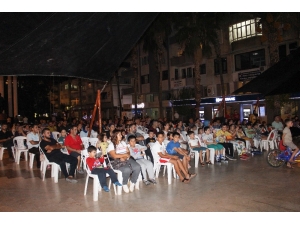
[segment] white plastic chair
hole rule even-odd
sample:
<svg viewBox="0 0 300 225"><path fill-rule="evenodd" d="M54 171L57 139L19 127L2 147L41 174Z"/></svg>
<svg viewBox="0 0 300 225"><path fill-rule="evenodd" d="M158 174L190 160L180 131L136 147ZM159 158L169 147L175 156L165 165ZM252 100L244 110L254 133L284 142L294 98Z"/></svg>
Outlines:
<svg viewBox="0 0 300 225"><path fill-rule="evenodd" d="M81 137L81 139L85 149L87 149L89 146L89 137Z"/></svg>
<svg viewBox="0 0 300 225"><path fill-rule="evenodd" d="M41 161L41 168L43 179L42 177L43 182L45 180L45 176L48 164L49 165L51 165L51 177L55 178L54 179L54 182L57 183L58 183L58 174L60 170L60 166L54 162L49 162L49 161L46 156L43 152L41 148L39 146L40 154L40 155L44 155L44 160Z"/></svg>
<svg viewBox="0 0 300 225"><path fill-rule="evenodd" d="M18 164L19 164L20 160L21 153L24 152L26 162L28 159L28 150L29 150L27 146L24 144L27 142L27 138L22 136L18 136L13 139L14 147L14 148L16 152L15 162Z"/></svg>
<svg viewBox="0 0 300 225"><path fill-rule="evenodd" d="M31 168L32 170L34 161L35 154L29 152L29 168Z"/></svg>
<svg viewBox="0 0 300 225"><path fill-rule="evenodd" d="M268 136L267 140L261 140L260 144L261 152L264 148L267 151L269 151L269 147L271 149L275 149L275 147L279 147L277 145L276 139L277 141L277 129L276 131L275 129L271 131Z"/></svg>
<svg viewBox="0 0 300 225"><path fill-rule="evenodd" d="M89 142L91 146L92 145L96 147L96 145L99 139L97 138L89 138Z"/></svg>
<svg viewBox="0 0 300 225"><path fill-rule="evenodd" d="M61 135L61 133L56 131L53 131L52 134L53 138L57 141L58 139Z"/></svg>
<svg viewBox="0 0 300 225"><path fill-rule="evenodd" d="M94 174L92 174L87 164L86 163L86 156L85 159L85 169L87 173L86 180L85 184L84 195L86 195L87 189L89 178L93 178L93 199L94 201L98 201L98 191L100 191L102 190L98 177L98 175ZM116 186L117 185L113 184L114 190L115 196L116 194ZM111 186L111 179L109 179L109 189ZM106 173L106 177L109 177L108 173L107 175Z"/></svg>
<svg viewBox="0 0 300 225"><path fill-rule="evenodd" d="M3 159L4 150L8 148L5 147L0 147L0 160L4 160Z"/></svg>

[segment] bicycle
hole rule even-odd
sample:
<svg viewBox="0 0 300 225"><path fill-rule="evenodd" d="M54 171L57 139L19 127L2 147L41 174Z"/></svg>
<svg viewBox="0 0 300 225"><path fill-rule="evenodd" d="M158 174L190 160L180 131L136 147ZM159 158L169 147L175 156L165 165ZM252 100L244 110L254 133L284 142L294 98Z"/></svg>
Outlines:
<svg viewBox="0 0 300 225"><path fill-rule="evenodd" d="M275 149L273 150L268 153L267 157L267 161L269 165L273 167L277 167L277 168L281 166L285 163L285 164L289 161L292 154L292 152L291 148L287 147L286 148L286 149L282 151L283 150ZM300 155L300 151L298 151L295 156L294 159L295 162L300 162L300 160L296 160L296 158Z"/></svg>

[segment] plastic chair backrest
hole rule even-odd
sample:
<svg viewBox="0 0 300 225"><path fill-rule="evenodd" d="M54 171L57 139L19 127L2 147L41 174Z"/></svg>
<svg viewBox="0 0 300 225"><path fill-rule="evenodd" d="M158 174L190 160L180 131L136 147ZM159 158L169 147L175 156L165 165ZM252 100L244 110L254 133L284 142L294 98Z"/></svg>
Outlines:
<svg viewBox="0 0 300 225"><path fill-rule="evenodd" d="M61 136L60 132L54 131L52 133L53 138L57 141L60 136Z"/></svg>
<svg viewBox="0 0 300 225"><path fill-rule="evenodd" d="M89 142L91 146L92 145L96 147L97 141L98 143L98 138L89 138Z"/></svg>
<svg viewBox="0 0 300 225"><path fill-rule="evenodd" d="M26 145L24 144L27 143L27 138L22 136L17 136L19 137L15 137L13 140L14 146L15 147L20 150L24 150L28 149Z"/></svg>
<svg viewBox="0 0 300 225"><path fill-rule="evenodd" d="M81 139L83 143L85 149L87 149L89 146L89 137L81 137Z"/></svg>
<svg viewBox="0 0 300 225"><path fill-rule="evenodd" d="M268 136L267 141L271 141L275 139L273 138L276 138L276 132L275 134L276 130L275 129L271 131Z"/></svg>

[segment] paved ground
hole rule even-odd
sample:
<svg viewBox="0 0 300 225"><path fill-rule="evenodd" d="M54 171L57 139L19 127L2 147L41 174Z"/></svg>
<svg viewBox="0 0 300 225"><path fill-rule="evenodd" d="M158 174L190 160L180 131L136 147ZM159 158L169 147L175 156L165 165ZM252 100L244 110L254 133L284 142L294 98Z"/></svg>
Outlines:
<svg viewBox="0 0 300 225"><path fill-rule="evenodd" d="M167 185L167 178L160 174L157 185L146 186L140 182L140 190L128 194L124 193L120 196L115 196L113 191L109 193L99 192L99 202L94 202L92 196L92 180L90 180L86 196L83 195L85 179L85 175L78 175L78 184L71 184L60 178L58 183L54 183L50 175L50 171L47 171L45 182L40 179L40 172L37 168L29 169L28 162L21 161L19 166L15 163L8 162L7 154L4 155L4 160L0 162L0 212L97 212L101 211L122 212L218 212L229 212L233 211L242 212L296 211L300 211L300 198L299 194L300 186L299 178L300 174L300 168L289 169L284 166L277 168L270 167L266 161L266 151L264 154L255 156L248 161L231 161L227 164L199 167L195 171L198 175L188 184L184 184L174 178L171 185ZM195 166L192 162L192 172Z"/></svg>

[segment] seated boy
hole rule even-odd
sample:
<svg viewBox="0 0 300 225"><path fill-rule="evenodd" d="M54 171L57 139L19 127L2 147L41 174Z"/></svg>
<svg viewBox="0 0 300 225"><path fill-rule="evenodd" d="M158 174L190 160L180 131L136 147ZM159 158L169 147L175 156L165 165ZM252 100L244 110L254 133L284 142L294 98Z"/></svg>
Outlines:
<svg viewBox="0 0 300 225"><path fill-rule="evenodd" d="M202 138L204 142L207 146L207 148L213 148L215 151L216 158L216 162L221 162L221 160L226 161L228 160L225 157L225 149L222 144L218 144L214 141L213 134L211 134L211 131L209 127L205 127L204 130L204 135L203 133Z"/></svg>
<svg viewBox="0 0 300 225"><path fill-rule="evenodd" d="M151 152L149 143L150 143L154 144L156 141L154 137L154 132L150 130L148 133L149 137L145 140L145 145L147 146L147 150L145 150L146 156L149 157L153 165L154 162L153 160L153 156Z"/></svg>
<svg viewBox="0 0 300 225"><path fill-rule="evenodd" d="M168 132L167 135L167 139L163 139L165 140L163 141L165 146L167 146L168 143L172 140L173 140L173 132Z"/></svg>
<svg viewBox="0 0 300 225"><path fill-rule="evenodd" d="M143 178L143 182L147 185L149 185L151 183L156 184L155 178L154 175L153 164L149 161L144 158L144 153L141 151L145 151L147 149L146 146L142 146L138 144L136 144L136 137L132 135L128 137L128 141L129 145L128 148L130 152L131 158L132 156L141 167ZM146 170L148 173L149 180L146 179L147 175Z"/></svg>
<svg viewBox="0 0 300 225"><path fill-rule="evenodd" d="M180 135L178 132L174 132L173 135L173 140L171 140L168 144L166 148L166 151L171 155L175 155L182 159L183 163L184 166L187 171L189 167L189 163L190 159L188 151L181 148L180 145L179 138L180 140Z"/></svg>
<svg viewBox="0 0 300 225"><path fill-rule="evenodd" d="M283 135L282 137L283 143L284 145L289 147L293 150L294 150L291 157L290 158L287 164L288 169L289 168L293 168L292 164L295 163L294 158L294 157L297 153L299 150L299 148L293 143L292 136L290 129L293 125L293 123L291 119L286 119L285 122L286 126L283 131Z"/></svg>
<svg viewBox="0 0 300 225"><path fill-rule="evenodd" d="M90 170L92 174L94 174L98 175L98 178L101 186L104 190L105 192L109 192L109 189L106 182L106 173L108 173L111 179L112 183L113 183L117 186L122 186L117 179L117 177L115 173L111 168L105 167L104 168L103 161L104 163L104 158L95 158L96 154L96 147L91 145L87 149L89 156L86 160L86 163Z"/></svg>
<svg viewBox="0 0 300 225"><path fill-rule="evenodd" d="M193 131L189 131L188 133L189 139L188 143L190 148L194 151L198 151L200 153L199 156L201 166L203 166L205 165L202 158L202 153L205 152L206 154L206 162L207 164L211 164L210 160L209 159L209 149L208 149L205 147L201 146L201 144L197 136L196 138L195 135Z"/></svg>
<svg viewBox="0 0 300 225"><path fill-rule="evenodd" d="M162 132L158 132L156 136L157 136L157 140L155 144L151 147L153 155L155 162L159 162L158 161L163 163L168 162L173 164L175 170L178 175L180 180L184 183L189 183L190 179L197 175L195 174L190 174L188 170L183 166L182 162L179 158L178 156L172 155L167 154L165 150L165 146L163 142L164 138L164 133Z"/></svg>

